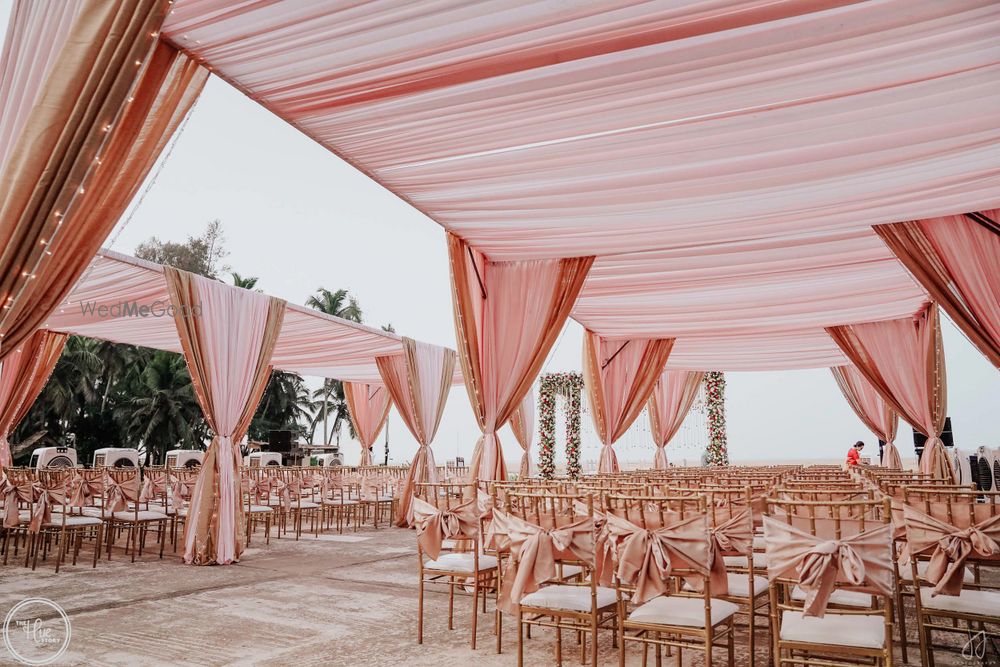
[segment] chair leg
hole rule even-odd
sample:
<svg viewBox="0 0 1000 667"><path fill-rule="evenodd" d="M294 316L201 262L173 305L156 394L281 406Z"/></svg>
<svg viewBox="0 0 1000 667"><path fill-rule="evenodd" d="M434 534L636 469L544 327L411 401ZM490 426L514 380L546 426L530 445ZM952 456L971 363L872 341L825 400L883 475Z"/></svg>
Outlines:
<svg viewBox="0 0 1000 667"><path fill-rule="evenodd" d="M471 650L476 650L477 625L478 617L479 595L479 574L477 573L473 578L474 582L473 587L472 614Z"/></svg>
<svg viewBox="0 0 1000 667"><path fill-rule="evenodd" d="M421 571L418 592L418 604L417 643L422 645L423 635L424 588L424 579Z"/></svg>
<svg viewBox="0 0 1000 667"><path fill-rule="evenodd" d="M524 662L523 657L523 644L524 640L523 627L523 614L519 608L517 616L517 644L518 650L517 667L523 667Z"/></svg>

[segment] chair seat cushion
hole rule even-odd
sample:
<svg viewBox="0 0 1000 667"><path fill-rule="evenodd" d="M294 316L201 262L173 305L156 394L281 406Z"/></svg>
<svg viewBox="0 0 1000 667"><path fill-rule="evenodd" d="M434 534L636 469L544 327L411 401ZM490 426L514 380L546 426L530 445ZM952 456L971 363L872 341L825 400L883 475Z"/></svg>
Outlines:
<svg viewBox="0 0 1000 667"><path fill-rule="evenodd" d="M338 506L357 505L359 501L352 499L325 499L322 504L329 506Z"/></svg>
<svg viewBox="0 0 1000 667"><path fill-rule="evenodd" d="M727 568L746 568L747 564L747 560L746 556L741 555L723 556L724 563ZM765 553L754 553L753 558L754 568L763 568L767 566L767 558Z"/></svg>
<svg viewBox="0 0 1000 667"><path fill-rule="evenodd" d="M766 545L766 541L764 535L754 535L752 543L752 547L754 551L764 551Z"/></svg>
<svg viewBox="0 0 1000 667"><path fill-rule="evenodd" d="M830 603L853 607L868 608L872 607L872 595L855 591L841 590L835 590L831 595L829 599ZM806 600L806 592L798 586L794 586L791 596L793 600L800 601Z"/></svg>
<svg viewBox="0 0 1000 667"><path fill-rule="evenodd" d="M734 597L741 597L745 598L749 596L749 579L747 574L743 573L727 573L728 587L728 595ZM754 587L754 595L757 596L768 593L768 580L764 577L757 575L753 575ZM693 587L689 584L685 582L684 590L689 591L694 591Z"/></svg>
<svg viewBox="0 0 1000 667"><path fill-rule="evenodd" d="M305 509L317 509L320 505L316 503L309 501L302 500L297 503L293 502L292 504L292 508Z"/></svg>
<svg viewBox="0 0 1000 667"><path fill-rule="evenodd" d="M77 527L97 525L103 524L100 518L90 516L70 515L65 516L65 527ZM63 524L63 520L61 516L58 520L54 520L43 524L44 528L60 528Z"/></svg>
<svg viewBox="0 0 1000 667"><path fill-rule="evenodd" d="M423 564L425 569L454 572L468 572L470 573L475 571L475 563L474 554L470 552L463 552L459 553L449 553L440 555L438 559L429 561ZM479 557L479 571L486 570L497 567L497 560L495 557L481 554Z"/></svg>
<svg viewBox="0 0 1000 667"><path fill-rule="evenodd" d="M544 586L539 590L525 596L521 601L521 605L545 609L587 612L591 611L591 586L557 585ZM605 587L597 587L596 600L597 608L600 609L617 603L617 596L614 589Z"/></svg>
<svg viewBox="0 0 1000 667"><path fill-rule="evenodd" d="M149 510L145 510L136 512L134 511L124 511L116 512L112 515L116 521L137 521L141 522L152 521L167 520L168 516L162 513Z"/></svg>
<svg viewBox="0 0 1000 667"><path fill-rule="evenodd" d="M634 610L628 617L628 621L641 623L703 628L705 623L704 598L669 596L671 597L657 597ZM714 626L733 616L740 609L737 604L723 600L712 598L711 603L711 621Z"/></svg>
<svg viewBox="0 0 1000 667"><path fill-rule="evenodd" d="M261 505L249 505L249 513L273 513L274 509L272 507Z"/></svg>
<svg viewBox="0 0 1000 667"><path fill-rule="evenodd" d="M806 617L800 611L784 611L782 618L780 636L781 640L850 647L879 649L884 647L885 642L884 621L880 615L851 615L828 613L822 618Z"/></svg>
<svg viewBox="0 0 1000 667"><path fill-rule="evenodd" d="M901 564L899 569L900 573L900 578L908 582L912 581L911 575L912 571L910 566ZM974 573L971 569L966 568L963 575L963 583L974 583L975 579ZM929 561L918 561L917 566L918 573L921 577L925 575L929 566Z"/></svg>
<svg viewBox="0 0 1000 667"><path fill-rule="evenodd" d="M928 588L921 588L921 604L927 610L931 610L1000 617L1000 591L990 590L977 590L964 588L958 596L941 595L931 596L932 590Z"/></svg>

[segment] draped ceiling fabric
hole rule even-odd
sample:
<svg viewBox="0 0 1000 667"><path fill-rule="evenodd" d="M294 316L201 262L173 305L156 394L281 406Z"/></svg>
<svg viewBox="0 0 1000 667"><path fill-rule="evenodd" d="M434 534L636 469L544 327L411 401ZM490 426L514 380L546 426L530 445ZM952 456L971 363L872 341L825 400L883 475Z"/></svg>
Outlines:
<svg viewBox="0 0 1000 667"><path fill-rule="evenodd" d="M523 479L533 475L535 466L533 464L531 450L535 427L536 411L534 391L530 389L510 418L509 424L514 435L523 450L519 471L519 479Z"/></svg>
<svg viewBox="0 0 1000 667"><path fill-rule="evenodd" d="M66 335L40 329L29 337L0 363L0 468L12 466L12 459L8 438L27 413L48 379L58 360L67 339Z"/></svg>
<svg viewBox="0 0 1000 667"><path fill-rule="evenodd" d="M1000 209L916 221L875 226L875 230L902 263L957 325L995 367L1000 368L1000 222Z"/></svg>
<svg viewBox="0 0 1000 667"><path fill-rule="evenodd" d="M285 301L249 290L233 289L215 280L167 267L165 273L174 311L173 316L196 396L213 435L193 492L184 534L184 561L196 564L229 564L239 561L244 545L243 513L239 473L241 463L238 443L245 436L271 374L271 358L283 321Z"/></svg>
<svg viewBox="0 0 1000 667"><path fill-rule="evenodd" d="M502 450L496 431L509 420L528 392L563 327L593 261L591 257L501 262L492 261L452 234L448 234L448 242L455 324L462 370L472 407L483 434L475 447L470 467L472 478L482 480L506 480L507 474Z"/></svg>
<svg viewBox="0 0 1000 667"><path fill-rule="evenodd" d="M991 0L751 1L721 5L713 0L475 3L439 0L427 5L291 0L279 4L201 0L177 0L163 30L168 41L202 60L239 89L406 200L495 262L576 256L597 256L571 316L607 338L677 338L669 369L770 370L844 365L850 361L825 333L825 327L910 316L928 298L871 227L1000 207L1000 100L999 6Z"/></svg>
<svg viewBox="0 0 1000 667"><path fill-rule="evenodd" d="M453 350L403 338L403 355L377 357L376 362L385 387L402 418L419 445L400 491L396 522L400 527L412 525L413 517L412 502L418 483L437 483L436 465L430 446L438 428L453 380L456 354Z"/></svg>
<svg viewBox="0 0 1000 667"><path fill-rule="evenodd" d="M667 370L660 375L648 400L648 409L652 434L656 448L653 461L655 469L666 470L668 465L665 449L670 440L676 435L696 398L704 377L704 371L679 371Z"/></svg>
<svg viewBox="0 0 1000 667"><path fill-rule="evenodd" d="M73 286L116 223L204 85L208 73L184 53L156 39L168 6L167 0L140 0L124 3L97 0L16 2L0 71L4 115L0 123L0 302L0 359L39 327Z"/></svg>
<svg viewBox="0 0 1000 667"><path fill-rule="evenodd" d="M616 473L620 468L612 445L633 423L650 397L667 361L674 343L674 339L608 339L588 330L584 336L583 373L592 416L598 436L603 444L598 469L600 473Z"/></svg>
<svg viewBox="0 0 1000 667"><path fill-rule="evenodd" d="M851 360L854 366L890 407L919 431L928 436L928 441L920 460L920 470L942 478L955 479L940 438L945 419L947 386L938 307L931 302L913 317L829 328L829 335Z"/></svg>
<svg viewBox="0 0 1000 667"><path fill-rule="evenodd" d="M887 468L902 469L901 457L894 443L898 425L898 415L882 398L868 380L852 365L831 367L832 373L841 391L852 409L865 426L885 443L881 464Z"/></svg>
<svg viewBox="0 0 1000 667"><path fill-rule="evenodd" d="M367 383L344 382L343 387L349 415L356 435L361 447L359 466L372 466L372 449L378 436L386 421L392 404L385 386Z"/></svg>

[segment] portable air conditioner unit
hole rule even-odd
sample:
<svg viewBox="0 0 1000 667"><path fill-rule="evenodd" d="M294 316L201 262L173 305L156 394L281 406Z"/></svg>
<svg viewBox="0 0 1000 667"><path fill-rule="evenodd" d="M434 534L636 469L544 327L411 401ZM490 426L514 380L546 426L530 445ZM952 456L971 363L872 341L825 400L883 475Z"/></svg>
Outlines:
<svg viewBox="0 0 1000 667"><path fill-rule="evenodd" d="M134 448L102 448L95 450L93 460L93 467L128 468L139 468L139 451Z"/></svg>
<svg viewBox="0 0 1000 667"><path fill-rule="evenodd" d="M247 458L247 465L250 467L257 467L282 466L282 454L274 452L252 452Z"/></svg>
<svg viewBox="0 0 1000 667"><path fill-rule="evenodd" d="M341 455L338 453L327 453L315 457L317 461L316 465L320 467L338 467L343 466L343 461Z"/></svg>
<svg viewBox="0 0 1000 667"><path fill-rule="evenodd" d="M974 459L978 460L978 456L972 456L958 448L951 448L948 452L951 463L956 475L957 483L961 485L977 484L978 472L978 468L974 476L971 461Z"/></svg>
<svg viewBox="0 0 1000 667"><path fill-rule="evenodd" d="M982 491L995 491L1000 489L998 482L1000 479L1000 459L996 450L985 447L979 447L975 453L975 471L972 475L975 479L978 489Z"/></svg>
<svg viewBox="0 0 1000 667"><path fill-rule="evenodd" d="M204 458L204 452L196 450L182 450L171 450L166 453L165 461L167 467L174 468L195 468L201 466Z"/></svg>
<svg viewBox="0 0 1000 667"><path fill-rule="evenodd" d="M76 467L77 461L77 453L75 449L64 447L46 447L36 449L32 452L29 467L33 469L54 468L71 468Z"/></svg>

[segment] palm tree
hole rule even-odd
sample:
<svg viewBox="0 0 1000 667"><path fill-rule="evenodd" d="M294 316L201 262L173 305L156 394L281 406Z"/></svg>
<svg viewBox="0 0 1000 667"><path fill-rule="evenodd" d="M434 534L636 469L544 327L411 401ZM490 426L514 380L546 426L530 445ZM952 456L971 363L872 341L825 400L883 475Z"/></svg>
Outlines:
<svg viewBox="0 0 1000 667"><path fill-rule="evenodd" d="M342 384L338 380L326 379L322 388L314 392L314 398L323 398L311 425L314 434L316 425L321 417L324 425L324 444L329 445L334 431L339 433L343 419L347 417L347 408L343 396ZM363 322L363 313L357 299L349 294L347 289L339 289L334 291L321 287L307 299L306 305L327 314L358 323ZM334 400L335 418L333 431L329 429L330 400Z"/></svg>
<svg viewBox="0 0 1000 667"><path fill-rule="evenodd" d="M147 465L154 461L162 461L167 450L177 447L192 448L203 445L207 432L201 409L197 402L184 358L179 354L156 351L143 371L139 382L133 387L134 397L116 409L116 414L130 441L136 443L145 453L145 461Z"/></svg>
<svg viewBox="0 0 1000 667"><path fill-rule="evenodd" d="M244 276L233 271L231 274L234 286L250 290L255 290L259 277ZM262 290L256 289L259 293Z"/></svg>
<svg viewBox="0 0 1000 667"><path fill-rule="evenodd" d="M257 411L250 427L250 438L254 440L265 440L270 430L291 430L295 440L306 433L302 421L308 422L312 416L311 412L312 404L308 390L302 377L297 373L274 371L259 403Z"/></svg>

